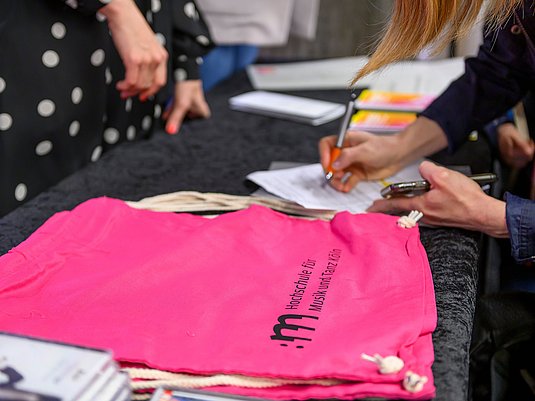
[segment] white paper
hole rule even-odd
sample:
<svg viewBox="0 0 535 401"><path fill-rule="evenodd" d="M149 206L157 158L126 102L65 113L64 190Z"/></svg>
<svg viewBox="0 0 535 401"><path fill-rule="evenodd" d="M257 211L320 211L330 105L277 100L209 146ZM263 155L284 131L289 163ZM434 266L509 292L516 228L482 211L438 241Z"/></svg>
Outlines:
<svg viewBox="0 0 535 401"><path fill-rule="evenodd" d="M282 118L314 125L319 125L335 119L343 115L345 111L345 106L341 104L302 97L263 91L253 91L229 98L229 104L232 109L260 114L275 117Z"/></svg>
<svg viewBox="0 0 535 401"><path fill-rule="evenodd" d="M381 198L380 191L384 186L397 182L421 180L422 178L418 170L419 162L407 167L386 180L361 182L349 193L343 193L334 189L326 182L323 169L319 163L287 169L253 172L246 177L259 185L267 191L277 196L297 203L307 208L314 209L321 209L341 211L348 211L354 213L364 213L374 200Z"/></svg>
<svg viewBox="0 0 535 401"><path fill-rule="evenodd" d="M356 73L367 61L367 57L344 57L306 62L254 65L248 67L247 72L252 84L255 89L272 90L348 89L352 78ZM464 58L450 58L449 59L425 61L420 60L397 62L363 78L357 83L357 87L367 87L371 89L398 92L438 95L443 92L452 81L464 73Z"/></svg>
<svg viewBox="0 0 535 401"><path fill-rule="evenodd" d="M337 58L312 61L276 64L265 64L251 65L247 67L247 73L252 84L255 89L269 90L296 90L319 89L343 89L348 88L352 78L357 71L364 66L367 61L367 57L346 57L342 58Z"/></svg>

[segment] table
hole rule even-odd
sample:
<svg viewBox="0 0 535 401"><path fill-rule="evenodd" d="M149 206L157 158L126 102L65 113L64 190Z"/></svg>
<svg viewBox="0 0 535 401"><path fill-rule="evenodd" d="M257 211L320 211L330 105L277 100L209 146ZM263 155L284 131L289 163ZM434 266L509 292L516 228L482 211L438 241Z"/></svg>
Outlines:
<svg viewBox="0 0 535 401"><path fill-rule="evenodd" d="M138 200L144 197L183 190L189 190L246 195L256 188L250 183L244 182L244 176L253 171L267 169L272 160L312 163L317 161L317 142L322 136L337 133L338 121L318 127L313 127L229 110L227 103L229 97L252 89L243 72L206 94L213 113L210 120L187 122L179 135L170 136L158 131L150 140L124 143L107 153L98 161L77 172L6 216L0 220L0 255L25 239L55 212L72 208L86 199L105 195L126 200ZM476 299L479 234L455 229L435 229L421 228L421 238L428 255L434 279L438 314L438 326L433 336L436 359L433 368L437 389L437 400L465 400L468 392L468 357ZM471 165L474 173L485 171L490 156L481 149L481 144L470 143L455 156L459 160L473 158L474 152L481 156ZM347 91L310 91L293 94L345 103L348 95ZM445 162L451 161L448 155L438 154L435 159Z"/></svg>

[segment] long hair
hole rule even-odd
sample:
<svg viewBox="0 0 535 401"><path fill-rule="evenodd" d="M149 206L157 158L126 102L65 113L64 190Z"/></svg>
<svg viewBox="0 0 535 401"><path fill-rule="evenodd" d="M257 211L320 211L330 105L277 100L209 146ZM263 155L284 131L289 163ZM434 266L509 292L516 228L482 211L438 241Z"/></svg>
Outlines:
<svg viewBox="0 0 535 401"><path fill-rule="evenodd" d="M357 74L351 83L354 84L362 77L392 62L416 56L418 52L428 45L433 44L438 51L452 40L463 36L475 22L484 3L487 2L486 17L493 27L500 26L523 0L395 0L393 15L383 37L369 61Z"/></svg>

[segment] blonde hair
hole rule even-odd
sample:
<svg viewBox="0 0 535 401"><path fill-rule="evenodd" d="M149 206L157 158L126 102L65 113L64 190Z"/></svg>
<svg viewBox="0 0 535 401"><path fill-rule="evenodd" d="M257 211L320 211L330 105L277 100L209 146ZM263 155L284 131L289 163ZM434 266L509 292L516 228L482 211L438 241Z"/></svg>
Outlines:
<svg viewBox="0 0 535 401"><path fill-rule="evenodd" d="M437 50L443 49L450 41L465 34L475 22L484 3L489 2L485 15L493 27L502 24L523 0L395 0L393 15L383 37L369 61L357 74L351 83L354 84L362 77L392 62L416 56L418 52L428 45L433 44Z"/></svg>

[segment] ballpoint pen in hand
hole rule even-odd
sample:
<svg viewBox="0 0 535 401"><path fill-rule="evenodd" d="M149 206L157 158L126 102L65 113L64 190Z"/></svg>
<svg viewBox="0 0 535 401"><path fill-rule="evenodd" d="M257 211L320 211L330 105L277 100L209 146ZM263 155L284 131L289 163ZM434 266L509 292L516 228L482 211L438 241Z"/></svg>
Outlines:
<svg viewBox="0 0 535 401"><path fill-rule="evenodd" d="M325 173L325 177L328 182L333 178L334 174L334 170L332 166L334 162L340 155L344 143L346 132L349 126L355 107L356 95L355 91L352 91L350 100L347 106L346 112L341 123L340 129L335 147L331 151L329 165Z"/></svg>

